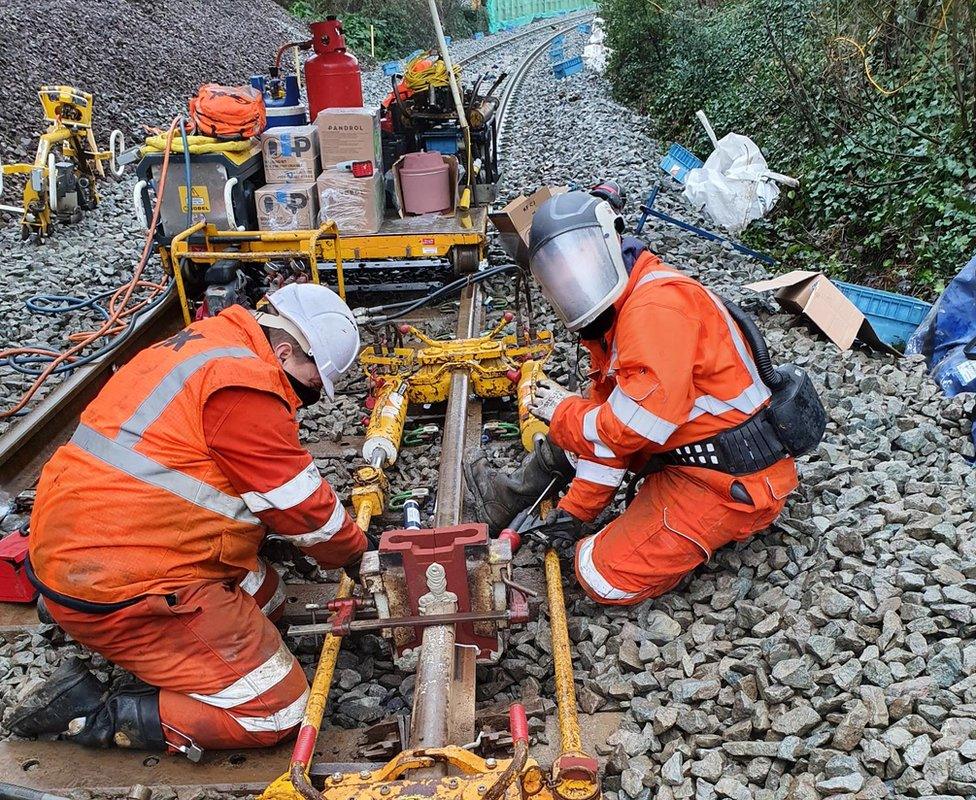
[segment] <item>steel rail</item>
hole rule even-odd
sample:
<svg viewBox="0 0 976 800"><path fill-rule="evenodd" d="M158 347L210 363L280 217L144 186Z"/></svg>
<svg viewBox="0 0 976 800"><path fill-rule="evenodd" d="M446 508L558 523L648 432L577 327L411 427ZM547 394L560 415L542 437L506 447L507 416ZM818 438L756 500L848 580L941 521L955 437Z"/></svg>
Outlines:
<svg viewBox="0 0 976 800"><path fill-rule="evenodd" d="M458 732L473 725L476 688L476 670L464 670L465 680L448 682L443 692L423 692L422 688L449 668L447 656L453 655L454 624L425 627L418 663L417 684L408 747L415 749L442 745L447 731ZM480 405L470 401L471 379L467 369L459 369L452 374L442 434L434 522L435 528L457 525L461 520L464 498L464 481L462 469L466 450L472 443L473 433L480 434ZM510 118L508 113L526 76L554 39L575 27L575 23L550 34L523 59L507 80L499 105L498 135L500 140ZM465 288L461 298L456 329L457 339L471 339L482 329L482 284L472 284ZM428 770L431 775L444 774L441 765ZM461 657L471 658L471 654L462 650Z"/></svg>

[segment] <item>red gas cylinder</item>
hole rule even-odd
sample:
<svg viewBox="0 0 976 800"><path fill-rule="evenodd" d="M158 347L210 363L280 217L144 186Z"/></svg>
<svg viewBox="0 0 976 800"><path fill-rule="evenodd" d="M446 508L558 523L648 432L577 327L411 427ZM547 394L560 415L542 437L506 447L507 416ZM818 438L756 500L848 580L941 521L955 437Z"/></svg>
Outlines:
<svg viewBox="0 0 976 800"><path fill-rule="evenodd" d="M310 116L310 120L314 121L319 112L326 108L363 106L361 74L358 62L355 56L347 52L341 22L334 16L329 16L326 20L311 24L312 40L314 55L306 61L304 68Z"/></svg>

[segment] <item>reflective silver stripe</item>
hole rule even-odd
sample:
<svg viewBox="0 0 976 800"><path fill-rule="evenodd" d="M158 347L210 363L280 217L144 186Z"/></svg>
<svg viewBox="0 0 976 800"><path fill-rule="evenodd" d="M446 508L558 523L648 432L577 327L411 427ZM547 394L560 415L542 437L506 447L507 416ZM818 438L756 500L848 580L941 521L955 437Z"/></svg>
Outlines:
<svg viewBox="0 0 976 800"><path fill-rule="evenodd" d="M308 533L296 535L286 535L282 537L299 547L309 547L329 541L334 535L340 531L345 523L346 517L345 510L333 492L334 508L329 518L323 526Z"/></svg>
<svg viewBox="0 0 976 800"><path fill-rule="evenodd" d="M257 570L248 572L239 585L242 590L247 594L253 597L263 584L267 573L267 565L265 561L259 558L259 565Z"/></svg>
<svg viewBox="0 0 976 800"><path fill-rule="evenodd" d="M598 458L611 458L615 457L615 453L603 442L599 435L597 427L597 419L599 411L599 406L588 411L584 416L582 427L584 438L593 445L594 453Z"/></svg>
<svg viewBox="0 0 976 800"><path fill-rule="evenodd" d="M282 584L279 578L274 594L270 600L262 606L261 611L265 616L269 616L281 606L285 601L285 592Z"/></svg>
<svg viewBox="0 0 976 800"><path fill-rule="evenodd" d="M246 492L242 494L242 499L253 513L257 513L271 509L285 510L298 505L310 497L322 484L323 480L315 464L311 462L307 467L283 484L265 492Z"/></svg>
<svg viewBox="0 0 976 800"><path fill-rule="evenodd" d="M692 279L677 272L668 270L670 271L651 271L645 274L639 281L635 287L635 290L640 287L655 280L669 278L688 280Z"/></svg>
<svg viewBox="0 0 976 800"><path fill-rule="evenodd" d="M621 483L625 474L625 470L621 468L615 468L594 462L580 459L576 467L576 477L585 480L605 486L616 487Z"/></svg>
<svg viewBox="0 0 976 800"><path fill-rule="evenodd" d="M283 641L273 655L259 666L225 688L213 694L189 693L189 696L208 705L226 709L235 707L254 700L284 680L297 662Z"/></svg>
<svg viewBox="0 0 976 800"><path fill-rule="evenodd" d="M194 505L235 521L258 525L259 521L248 509L239 497L226 494L215 488L184 473L169 468L140 453L106 437L94 430L82 424L77 429L70 442L96 458L137 480L171 493Z"/></svg>
<svg viewBox="0 0 976 800"><path fill-rule="evenodd" d="M257 354L247 348L237 347L226 347L208 350L197 354L175 365L121 426L114 441L127 446L133 446L142 438L147 428L154 423L175 398L184 388L189 378L207 363L218 358L257 358Z"/></svg>
<svg viewBox="0 0 976 800"><path fill-rule="evenodd" d="M633 598L637 593L623 591L612 586L597 569L593 561L592 554L596 536L591 536L584 539L577 553L576 563L580 575L596 595L606 600L621 600Z"/></svg>
<svg viewBox="0 0 976 800"><path fill-rule="evenodd" d="M705 413L717 416L732 410L736 410L749 415L754 411L767 399L768 395L763 392L761 387L751 384L736 397L726 401L710 395L703 395L696 398L693 408L687 419L692 420Z"/></svg>
<svg viewBox="0 0 976 800"><path fill-rule="evenodd" d="M663 419L645 409L623 392L618 385L611 394L608 403L615 417L624 425L646 439L661 444L665 443L678 426Z"/></svg>
<svg viewBox="0 0 976 800"><path fill-rule="evenodd" d="M756 388L762 398L760 404L771 396L771 392L761 380L750 349L746 345L736 324L720 299L710 291L706 289L706 293L715 305L726 322L729 332L739 356L749 373L753 383L751 388ZM746 413L753 411L759 404L749 409Z"/></svg>
<svg viewBox="0 0 976 800"><path fill-rule="evenodd" d="M234 717L235 721L248 731L253 732L282 732L299 724L303 719L305 708L310 691L306 689L300 697L283 709L266 717Z"/></svg>
<svg viewBox="0 0 976 800"><path fill-rule="evenodd" d="M719 415L730 410L736 410L746 414L751 414L770 398L771 393L759 376L751 351L745 343L738 328L721 299L708 289L702 287L725 321L740 359L749 373L752 383L736 397L726 400L709 395L703 395L697 398L688 419L692 420L705 413ZM688 281L692 279L679 273L672 272L652 271L641 278L635 289L652 281L664 278L675 278Z"/></svg>

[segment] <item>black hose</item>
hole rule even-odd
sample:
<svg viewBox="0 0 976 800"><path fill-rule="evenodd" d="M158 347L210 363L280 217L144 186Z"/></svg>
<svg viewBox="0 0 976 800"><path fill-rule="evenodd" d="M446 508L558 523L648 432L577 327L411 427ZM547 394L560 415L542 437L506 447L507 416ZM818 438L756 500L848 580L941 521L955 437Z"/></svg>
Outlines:
<svg viewBox="0 0 976 800"><path fill-rule="evenodd" d="M741 329L752 352L753 358L760 376L763 381L769 389L775 390L782 385L784 378L776 372L764 337L752 318L736 304L726 299L722 298L724 304L730 315Z"/></svg>
<svg viewBox="0 0 976 800"><path fill-rule="evenodd" d="M460 278L440 288L429 294L413 300L378 306L369 309L370 312L382 311L387 312L382 318L370 319L365 323L369 328L373 329L390 322L421 307L462 289L466 286L476 284L501 273L517 269L517 265L507 264Z"/></svg>

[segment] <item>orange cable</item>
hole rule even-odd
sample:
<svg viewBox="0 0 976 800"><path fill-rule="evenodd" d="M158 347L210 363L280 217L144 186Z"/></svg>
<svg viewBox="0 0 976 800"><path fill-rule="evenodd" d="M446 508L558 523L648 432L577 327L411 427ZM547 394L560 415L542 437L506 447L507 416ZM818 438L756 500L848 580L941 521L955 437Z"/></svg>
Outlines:
<svg viewBox="0 0 976 800"><path fill-rule="evenodd" d="M109 301L109 315L96 330L73 334L67 338L76 343L67 350L59 353L34 347L19 347L0 350L0 360L23 355L55 355L53 359L12 407L0 411L0 419L9 418L23 409L44 383L60 365L74 360L82 350L100 338L122 329L119 322L142 308L162 291L163 285L142 280L141 276L148 263L156 229L158 225L168 169L172 142L182 117L174 118L168 130L155 205L140 259L129 282L119 287ZM136 287L154 287L153 293L132 307L127 307Z"/></svg>

